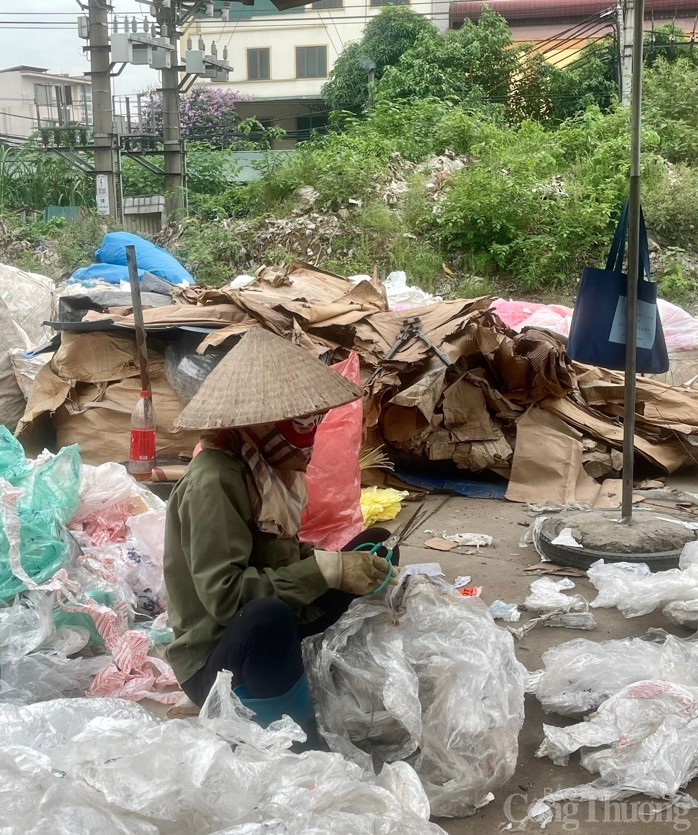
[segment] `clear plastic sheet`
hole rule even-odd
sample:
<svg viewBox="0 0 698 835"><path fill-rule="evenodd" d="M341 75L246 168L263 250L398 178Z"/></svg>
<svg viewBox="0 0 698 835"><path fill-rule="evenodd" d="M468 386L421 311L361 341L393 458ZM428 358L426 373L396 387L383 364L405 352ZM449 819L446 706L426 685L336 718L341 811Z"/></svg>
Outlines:
<svg viewBox="0 0 698 835"><path fill-rule="evenodd" d="M522 605L525 610L542 614L584 611L588 609L588 605L581 595L565 595L563 591L572 589L576 586L573 581L567 578L555 579L548 577L543 577L532 581L530 593Z"/></svg>
<svg viewBox="0 0 698 835"><path fill-rule="evenodd" d="M288 717L264 730L253 724L231 692L230 674L221 673L199 720L158 720L137 706L114 699L62 700L24 707L0 704L0 773L4 798L0 808L0 830L25 835L73 835L84 832L133 833L137 835L201 835L231 833L235 835L332 833L343 835L444 835L442 828L429 822L429 805L415 772L403 762L386 768L377 777L335 754L316 751L297 756L288 750L292 737L303 734Z"/></svg>
<svg viewBox="0 0 698 835"><path fill-rule="evenodd" d="M228 352L230 348L214 348L209 350L204 354L197 353L197 348L202 340L202 336L186 335L169 344L165 352L165 370L167 381L174 390L182 405L187 405L198 391L203 382Z"/></svg>
<svg viewBox="0 0 698 835"><path fill-rule="evenodd" d="M659 679L690 687L698 687L698 644L667 635L663 642L655 642L634 637L598 642L580 638L549 649L543 654L543 669L534 675L537 681L534 691L546 713L554 712L563 715L579 715L595 709L607 699L629 685L647 678Z"/></svg>
<svg viewBox="0 0 698 835"><path fill-rule="evenodd" d="M534 692L546 713L557 713L561 715L579 715L595 709L605 700L626 685L646 678L649 672L657 667L662 649L661 645L636 638L631 638L598 642L581 638L552 647L544 652L542 674Z"/></svg>
<svg viewBox="0 0 698 835"><path fill-rule="evenodd" d="M537 753L538 757L549 756L557 765L565 765L574 751L582 750L581 766L600 777L588 784L559 790L543 798L544 804L566 800L608 800L619 799L639 793L692 806L698 805L693 799L679 791L698 774L698 689L659 680L644 680L629 685L603 703L596 712L581 723L563 728L544 725L545 738Z"/></svg>
<svg viewBox="0 0 698 835"><path fill-rule="evenodd" d="M0 699L5 702L31 704L65 697L69 698L83 696L90 686L95 675L111 663L111 658L107 656L68 658L65 654L54 651L38 651L11 663L2 665L0 681Z"/></svg>
<svg viewBox="0 0 698 835"><path fill-rule="evenodd" d="M363 599L354 602L344 616L323 634L305 640L303 650L315 703L319 729L332 750L339 752L366 768L403 759L413 765L427 793L434 816L465 816L492 799L491 791L506 782L514 772L518 751L518 735L523 722L523 695L527 672L515 658L512 635L495 624L483 600L459 596L444 584L418 575L401 584L386 601Z"/></svg>
<svg viewBox="0 0 698 835"><path fill-rule="evenodd" d="M679 568L652 573L646 564L627 563L623 562L607 564L601 559L588 568L588 576L590 581L598 591L598 595L591 603L591 607L617 607L626 618L636 617L651 613L656 609L676 601L698 601L698 542L691 542L685 546L680 559Z"/></svg>
<svg viewBox="0 0 698 835"><path fill-rule="evenodd" d="M123 538L126 532L126 521L130 513L130 504L133 491L132 482L125 468L120 464L110 462L97 466L84 465L82 480L80 487L80 503L70 523L71 531L82 532L88 537L90 545L99 545Z"/></svg>

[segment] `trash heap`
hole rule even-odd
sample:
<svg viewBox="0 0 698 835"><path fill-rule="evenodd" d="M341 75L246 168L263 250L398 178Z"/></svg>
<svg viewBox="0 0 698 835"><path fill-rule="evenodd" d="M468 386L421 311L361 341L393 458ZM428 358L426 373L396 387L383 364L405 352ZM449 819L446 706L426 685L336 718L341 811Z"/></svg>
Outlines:
<svg viewBox="0 0 698 835"><path fill-rule="evenodd" d="M168 704L176 701L180 694L172 670L158 651L171 637L166 624L162 561L164 542L164 503L130 478L121 465L82 466L77 446L64 447L56 456L46 452L33 462L25 458L22 448L5 427L0 428L0 599L4 605L0 610L0 693L3 701L22 704L84 694L138 699L149 698Z"/></svg>
<svg viewBox="0 0 698 835"><path fill-rule="evenodd" d="M132 479L120 464L82 465L76 445L28 461L16 438L0 426L0 600L0 744L8 802L0 811L0 824L26 833L90 831L101 825L109 832L246 834L316 832L436 835L444 831L429 822L430 815L470 815L514 774L523 715L525 670L515 659L512 635L497 627L483 602L459 596L445 581L411 576L385 600L359 600L316 647L309 645L321 727L335 753L291 754L291 744L305 737L288 717L261 730L232 693L230 675L222 672L198 720L162 722L131 702L147 700L173 705L181 695L171 668L162 658L163 645L170 641L163 578L165 504ZM337 653L350 672L336 693L331 666ZM346 713L336 709L337 698L355 706L346 727L336 724ZM463 700L481 705L481 711L462 710Z"/></svg>
<svg viewBox="0 0 698 835"><path fill-rule="evenodd" d="M582 766L597 777L589 783L557 790L531 805L527 818L544 826L554 818L552 804L567 801L613 801L641 793L684 809L698 808L698 802L683 790L698 772L698 644L694 636L684 639L653 628L645 636L601 641L577 639L552 647L543 654L543 667L530 675L527 690L538 698L545 712L579 719L578 723L560 727L544 724L544 740L536 755L551 758L556 765L566 765L573 754L579 750ZM651 573L647 565L632 563L605 563L601 559L588 570L589 579L599 592L591 607L616 607L627 617L642 616L661 606L669 621L696 629L698 625L698 542L688 542L681 553L679 568Z"/></svg>
<svg viewBox="0 0 698 835"><path fill-rule="evenodd" d="M618 472L622 445L623 374L573 363L566 357L564 337L532 326L519 333L505 325L486 298L438 302L411 309L390 310L385 286L376 279L350 280L298 262L285 268L263 268L240 288L209 289L194 286L174 290L174 305L145 310L146 326L153 341L155 375L167 396L161 403L154 401L161 428L160 444L186 449L191 439L172 437L171 417L179 402L186 402L217 361L248 329L261 326L296 342L329 362L346 359L353 350L359 354L365 387L365 433L374 446L385 443L402 468L428 470L449 461L464 471L492 471L510 480L506 497L515 501L538 501L544 486L548 501L594 503L600 495L598 480ZM55 414L54 423L62 443L80 439L87 461L109 460L114 450L92 450L89 438L107 437L105 414L130 411L137 396L137 368L133 362L133 316L118 310L106 313L89 311L80 323L55 323L64 345L37 378L19 433L29 432L42 415ZM698 438L698 394L694 389L669 387L650 378L639 378L635 449L653 472L668 473L692 462ZM170 345L170 372L161 375L159 337ZM63 366L65 351L81 359ZM112 360L126 353L122 366Z"/></svg>
<svg viewBox="0 0 698 835"><path fill-rule="evenodd" d="M301 756L290 753L290 745L305 735L287 716L264 730L250 720L250 713L232 693L229 674L221 673L198 719L161 721L140 706L114 699L62 699L26 707L0 703L0 740L5 800L0 811L0 828L25 835L101 832L128 835L179 835L296 835L300 833L445 835L440 826L429 822L429 803L413 770L403 763L385 767L378 777L335 754L314 751Z"/></svg>
<svg viewBox="0 0 698 835"><path fill-rule="evenodd" d="M465 817L493 800L492 791L507 782L515 771L518 755L518 736L524 720L524 688L527 672L516 659L512 635L495 624L487 607L478 597L460 597L446 581L424 576L410 576L384 601L364 598L352 604L347 613L322 634L304 641L303 652L321 733L331 748L367 769L402 760L412 765L422 782L435 816Z"/></svg>

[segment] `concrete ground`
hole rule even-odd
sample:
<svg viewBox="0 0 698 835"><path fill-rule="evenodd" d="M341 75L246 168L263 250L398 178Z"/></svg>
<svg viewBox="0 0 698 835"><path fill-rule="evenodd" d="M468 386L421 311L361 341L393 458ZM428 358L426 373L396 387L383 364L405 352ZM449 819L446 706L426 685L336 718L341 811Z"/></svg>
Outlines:
<svg viewBox="0 0 698 835"><path fill-rule="evenodd" d="M443 504L444 496L434 495L426 498L424 506L435 510L434 515L408 538L401 548L401 564L439 561L447 578L452 581L458 575L472 575L472 585L483 586L482 597L488 604L496 599L519 603L523 602L536 575L525 574L523 569L540 561L533 547L521 548L519 543L533 517L527 515L525 507L503 501L450 498ZM535 752L543 738L542 723L562 725L571 723L556 715L545 715L535 697L526 696L526 720L520 737L518 766L513 778L495 793L495 800L471 818L437 821L451 835L460 835L497 833L509 820L521 821L529 804L550 790L589 782L593 777L579 766L579 757L573 755L567 767L557 767L548 759L536 759ZM698 810L688 814L667 809L658 816L650 817L647 797L637 796L623 803L566 804L558 809L557 817L544 831L550 835L571 832L600 832L616 835L638 830L648 834L698 830ZM518 658L532 672L540 667L542 653L551 646L579 637L601 640L644 635L649 627L661 627L683 637L690 633L669 623L659 611L645 617L626 619L615 609L595 609L598 629L591 632L541 627L535 628L516 645ZM485 533L493 536L494 544L471 555L464 554L465 547L447 553L424 548L424 541L430 538L425 527L436 531ZM698 494L698 473L698 469L669 481L669 485ZM586 578L573 578L578 592L591 601L597 594ZM409 516L414 506L408 504L397 521ZM540 831L538 826L529 824L529 831Z"/></svg>

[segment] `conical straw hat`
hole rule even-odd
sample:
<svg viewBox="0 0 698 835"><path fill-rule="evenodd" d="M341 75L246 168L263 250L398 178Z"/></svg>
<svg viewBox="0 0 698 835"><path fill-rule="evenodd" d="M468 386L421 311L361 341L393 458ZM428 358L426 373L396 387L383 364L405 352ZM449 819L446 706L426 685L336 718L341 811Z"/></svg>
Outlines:
<svg viewBox="0 0 698 835"><path fill-rule="evenodd" d="M203 430L233 427L243 427L276 422L317 413L354 401L363 395L360 388L320 362L305 350L257 326L246 333L240 341L224 358L208 376L197 393L179 415L175 425L182 428Z"/></svg>

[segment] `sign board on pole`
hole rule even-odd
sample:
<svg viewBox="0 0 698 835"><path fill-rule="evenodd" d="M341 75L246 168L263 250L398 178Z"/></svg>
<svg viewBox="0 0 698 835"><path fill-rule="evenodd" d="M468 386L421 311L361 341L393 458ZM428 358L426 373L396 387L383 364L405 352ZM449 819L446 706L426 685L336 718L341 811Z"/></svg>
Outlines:
<svg viewBox="0 0 698 835"><path fill-rule="evenodd" d="M109 215L110 211L109 188L108 175L104 174L96 174L96 199L97 213L101 215Z"/></svg>

